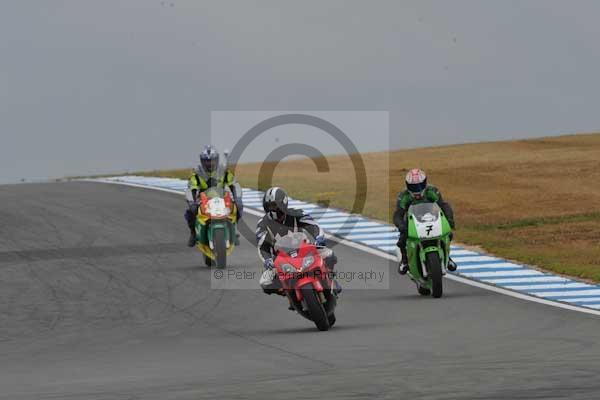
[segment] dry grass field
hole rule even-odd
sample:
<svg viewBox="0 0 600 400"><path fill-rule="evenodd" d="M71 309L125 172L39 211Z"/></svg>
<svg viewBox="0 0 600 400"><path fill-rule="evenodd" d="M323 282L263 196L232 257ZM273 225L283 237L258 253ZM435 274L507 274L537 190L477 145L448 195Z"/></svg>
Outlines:
<svg viewBox="0 0 600 400"><path fill-rule="evenodd" d="M478 246L494 254L564 274L600 281L600 134L585 134L527 140L457 145L378 153L363 154L368 180L357 189L366 195L366 205L360 213L390 222L397 192L403 188L404 175L409 168L418 167L425 169L429 176L430 183L439 187L455 209L458 230L456 240L465 244ZM317 174L313 161L308 159L284 161L276 166L272 184L285 187L293 198L329 203L336 207L352 210L357 186L351 161L348 156L328 156L329 172ZM237 167L236 173L243 186L260 187L257 178L262 164L246 164ZM147 175L188 177L188 170L146 172Z"/></svg>

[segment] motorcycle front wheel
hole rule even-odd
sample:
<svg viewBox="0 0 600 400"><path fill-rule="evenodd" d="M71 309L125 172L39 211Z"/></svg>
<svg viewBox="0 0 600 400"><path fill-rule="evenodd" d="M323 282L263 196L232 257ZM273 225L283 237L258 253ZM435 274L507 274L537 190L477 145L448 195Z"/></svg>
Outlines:
<svg viewBox="0 0 600 400"><path fill-rule="evenodd" d="M225 233L224 229L216 229L214 232L213 241L214 245L215 263L218 268L225 268L227 260L227 250L226 246Z"/></svg>
<svg viewBox="0 0 600 400"><path fill-rule="evenodd" d="M325 310L321 302L317 292L312 285L313 284L308 284L302 288L303 297L309 312L310 317L320 331L327 331L331 326L329 319Z"/></svg>
<svg viewBox="0 0 600 400"><path fill-rule="evenodd" d="M431 291L432 297L437 298L441 298L443 293L442 280L442 276L441 261L437 252L429 252L426 256L426 262L430 279L432 284Z"/></svg>

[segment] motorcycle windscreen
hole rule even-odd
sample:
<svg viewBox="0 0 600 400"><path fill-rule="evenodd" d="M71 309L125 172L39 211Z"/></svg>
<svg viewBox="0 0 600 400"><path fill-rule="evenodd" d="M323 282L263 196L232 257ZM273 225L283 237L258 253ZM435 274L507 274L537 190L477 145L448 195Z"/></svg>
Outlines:
<svg viewBox="0 0 600 400"><path fill-rule="evenodd" d="M224 197L225 190L222 187L218 186L211 186L204 192L207 197L207 198L211 199L213 198Z"/></svg>
<svg viewBox="0 0 600 400"><path fill-rule="evenodd" d="M314 238L306 231L303 230L299 232L290 232L283 236L277 237L274 245L274 249L276 252L283 251L288 254L299 251L298 250L303 244L310 243L314 243Z"/></svg>
<svg viewBox="0 0 600 400"><path fill-rule="evenodd" d="M408 211L413 217L414 222L418 237L421 239L426 239L435 238L441 236L443 232L443 227L441 215L441 210L436 203L422 203L420 204L412 205Z"/></svg>
<svg viewBox="0 0 600 400"><path fill-rule="evenodd" d="M232 198L231 191L227 188L214 186L209 188L205 191L203 195L207 197L208 201L207 206L207 210L208 214L215 216L221 216L219 217L227 216L231 213L231 209L226 205L224 198L227 192Z"/></svg>

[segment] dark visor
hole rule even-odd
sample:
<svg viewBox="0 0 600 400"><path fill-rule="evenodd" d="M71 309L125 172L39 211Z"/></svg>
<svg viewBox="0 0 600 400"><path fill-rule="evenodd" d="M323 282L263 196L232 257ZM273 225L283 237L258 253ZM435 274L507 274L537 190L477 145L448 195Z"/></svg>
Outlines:
<svg viewBox="0 0 600 400"><path fill-rule="evenodd" d="M417 184L407 184L407 187L410 192L415 193L421 193L426 187L426 183L424 182Z"/></svg>
<svg viewBox="0 0 600 400"><path fill-rule="evenodd" d="M208 171L212 171L216 170L218 163L218 159L211 159L207 160L205 159L203 160L202 161L201 159L203 168Z"/></svg>
<svg viewBox="0 0 600 400"><path fill-rule="evenodd" d="M276 203L274 202L268 202L267 204L266 202L266 207L267 211L278 211L278 207Z"/></svg>

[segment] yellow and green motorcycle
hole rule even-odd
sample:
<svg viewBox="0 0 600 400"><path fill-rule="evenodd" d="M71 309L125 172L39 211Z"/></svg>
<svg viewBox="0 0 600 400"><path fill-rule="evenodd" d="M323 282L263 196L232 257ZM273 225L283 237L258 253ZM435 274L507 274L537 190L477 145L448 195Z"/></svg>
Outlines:
<svg viewBox="0 0 600 400"><path fill-rule="evenodd" d="M237 230L236 226L237 222L237 210L232 194L229 190L218 187L213 187L200 194L198 212L196 220L196 246L204 255L205 262L206 266L215 266L219 268L225 268L227 265L227 258L233 251L235 246Z"/></svg>

